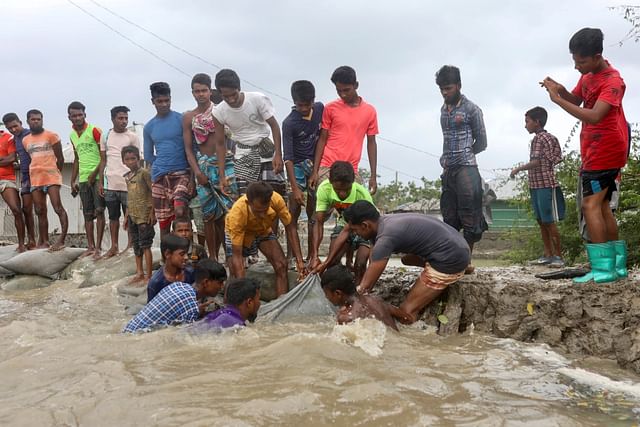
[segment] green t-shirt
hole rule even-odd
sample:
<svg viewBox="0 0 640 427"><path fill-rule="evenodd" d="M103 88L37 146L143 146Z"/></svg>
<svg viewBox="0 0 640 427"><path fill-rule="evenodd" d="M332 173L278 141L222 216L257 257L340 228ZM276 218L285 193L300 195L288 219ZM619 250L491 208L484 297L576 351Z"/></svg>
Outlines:
<svg viewBox="0 0 640 427"><path fill-rule="evenodd" d="M100 163L100 145L99 147L101 130L90 124L89 123L80 136L74 129L70 136L71 141L78 155L79 177L79 183L87 182L89 175L91 175Z"/></svg>
<svg viewBox="0 0 640 427"><path fill-rule="evenodd" d="M324 212L328 211L332 208L336 209L338 216L338 225L344 225L345 222L342 216L343 211L357 201L361 200L365 200L373 203L372 197L366 188L360 184L355 182L353 183L351 191L347 198L342 201L334 190L329 180L327 179L320 184L316 192L316 199L317 197L316 208L316 212Z"/></svg>

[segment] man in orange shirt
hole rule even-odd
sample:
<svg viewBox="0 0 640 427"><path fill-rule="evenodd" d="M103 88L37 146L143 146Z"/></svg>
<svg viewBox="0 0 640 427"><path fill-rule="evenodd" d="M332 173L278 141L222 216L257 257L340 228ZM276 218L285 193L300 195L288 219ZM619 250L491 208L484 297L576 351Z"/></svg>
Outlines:
<svg viewBox="0 0 640 427"><path fill-rule="evenodd" d="M0 130L0 192L5 202L10 208L14 217L14 221L17 232L18 242L17 252L24 252L26 249L24 245L25 231L25 226L16 179L14 164L16 160L16 151L15 142L11 134Z"/></svg>
<svg viewBox="0 0 640 427"><path fill-rule="evenodd" d="M338 160L351 162L358 182L362 181L358 175L358 165L361 159L363 142L365 135L367 139L367 150L370 168L369 190L371 195L375 194L377 187L377 150L376 135L378 131L377 114L375 109L372 105L365 102L357 92L359 86L354 69L348 66L340 66L334 72L331 78L340 99L331 102L326 105L323 112L320 137L316 146L313 172L309 180L309 186L314 189L328 177L331 165Z"/></svg>
<svg viewBox="0 0 640 427"><path fill-rule="evenodd" d="M62 204L60 194L60 190L62 182L62 169L64 162L63 154L59 136L43 128L43 113L34 109L27 112L27 120L31 133L24 138L23 144L32 159L29 170L31 183L31 188L36 214L38 218L38 227L39 233L38 248L48 248L48 226L46 198L47 194L55 211L59 218L61 227L61 234L50 250L59 250L64 248L68 227L68 220L67 213Z"/></svg>

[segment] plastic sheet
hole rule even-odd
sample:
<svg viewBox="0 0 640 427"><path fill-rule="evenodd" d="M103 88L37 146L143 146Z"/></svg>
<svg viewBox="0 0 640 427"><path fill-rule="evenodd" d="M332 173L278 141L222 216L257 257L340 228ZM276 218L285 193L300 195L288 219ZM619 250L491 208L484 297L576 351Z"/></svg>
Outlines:
<svg viewBox="0 0 640 427"><path fill-rule="evenodd" d="M262 305L258 314L257 321L283 322L286 321L313 321L320 316L335 316L336 309L326 298L320 284L320 277L316 274L308 276L305 280L289 292L277 299Z"/></svg>

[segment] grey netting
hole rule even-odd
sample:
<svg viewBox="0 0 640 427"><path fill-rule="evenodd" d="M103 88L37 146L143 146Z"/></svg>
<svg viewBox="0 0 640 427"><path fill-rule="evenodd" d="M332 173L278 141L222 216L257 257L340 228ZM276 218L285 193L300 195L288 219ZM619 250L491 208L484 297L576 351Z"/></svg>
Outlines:
<svg viewBox="0 0 640 427"><path fill-rule="evenodd" d="M335 308L326 298L320 284L320 277L316 274L311 274L304 281L286 294L277 299L262 305L258 314L258 321L311 321L320 316L335 316L336 311Z"/></svg>

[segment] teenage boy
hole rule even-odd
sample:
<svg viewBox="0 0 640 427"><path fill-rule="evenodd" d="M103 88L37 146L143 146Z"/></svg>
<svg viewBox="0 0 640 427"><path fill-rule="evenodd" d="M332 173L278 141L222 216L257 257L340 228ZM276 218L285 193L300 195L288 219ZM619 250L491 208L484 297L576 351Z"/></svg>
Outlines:
<svg viewBox="0 0 640 427"><path fill-rule="evenodd" d="M186 158L182 127L182 114L171 110L171 88L166 82L157 82L150 85L151 101L155 108L157 113L144 127L144 158L146 162L152 165L151 172L153 185L152 189L155 214L160 227L161 237L169 233L171 223L175 217L187 216L187 210L192 191L191 175Z"/></svg>
<svg viewBox="0 0 640 427"><path fill-rule="evenodd" d="M245 278L244 257L257 254L258 249L264 254L274 270L276 277L276 295L280 296L288 291L287 264L283 251L271 227L278 217L285 226L286 235L288 240L292 244L298 272L301 279L305 273L305 267L301 252L298 233L282 196L275 192L268 183L257 182L249 185L246 194L242 196L235 202L226 218L225 236L227 256L230 260L229 265L233 276L237 278Z"/></svg>
<svg viewBox="0 0 640 427"><path fill-rule="evenodd" d="M188 264L193 265L197 264L199 261L208 257L207 253L204 247L193 241L193 226L191 220L185 217L175 218L172 224L173 234L187 239L190 243L187 253L188 260Z"/></svg>
<svg viewBox="0 0 640 427"><path fill-rule="evenodd" d="M62 184L62 170L64 163L64 159L59 136L43 128L43 114L38 110L32 109L27 112L27 121L31 133L23 138L23 144L31 159L29 171L31 189L36 215L38 219L38 227L39 235L37 248L49 248L48 238L47 195L59 219L61 232L59 238L50 249L56 251L64 248L68 227L68 218L67 213L62 204L60 194L60 188Z"/></svg>
<svg viewBox="0 0 640 427"><path fill-rule="evenodd" d="M100 129L86 121L85 106L77 100L68 105L68 117L72 125L72 131L70 137L74 153L74 161L71 176L70 186L73 194L79 193L82 205L88 248L84 256L92 255L97 260L100 256L105 223L104 212L105 207L104 199L100 194L98 188L98 180L100 160L100 144L102 133ZM94 239L94 220L96 227L96 235Z"/></svg>
<svg viewBox="0 0 640 427"><path fill-rule="evenodd" d="M480 240L484 231L489 230L482 211L483 190L481 178L477 166L476 155L485 150L487 146L487 138L481 109L461 94L461 82L460 71L456 66L444 65L436 74L436 82L444 99L440 119L443 135L443 153L439 161L443 169L440 207L444 222L458 230L462 229L464 237L468 244L471 253L475 244ZM474 271L473 265L469 264L465 271L468 275Z"/></svg>
<svg viewBox="0 0 640 427"><path fill-rule="evenodd" d="M154 225L156 221L153 206L151 177L148 170L140 167L140 153L138 147L131 144L122 148L121 155L122 161L130 171L123 176L127 185L127 207L123 229L127 230L131 237L136 263L136 274L131 284L139 283L143 287L152 274L152 255L151 248L155 235ZM145 269L143 269L143 256L145 263Z"/></svg>
<svg viewBox="0 0 640 427"><path fill-rule="evenodd" d="M118 240L119 236L119 224L121 213L126 213L127 205L127 184L124 176L129 171L122 160L122 148L129 146L134 146L139 149L141 144L136 133L128 129L128 116L129 108L125 106L115 106L110 111L113 128L104 135L100 143L100 160L98 186L99 192L104 198L109 218L109 223L111 246L104 257L109 258L118 254L119 250ZM131 238L129 234L127 248L131 246Z"/></svg>
<svg viewBox="0 0 640 427"><path fill-rule="evenodd" d="M355 175L352 165L345 161L336 161L331 166L329 173L329 179L322 182L317 190L316 215L316 221L314 225L313 242L309 258L311 269L320 265L319 254L319 248L323 238L324 223L329 217L334 208L338 214L337 224L332 233L329 253L324 263L324 268L332 265L340 260L342 256L349 248L356 251L355 263L354 267L355 271L356 283L359 284L366 268L369 255L370 242L352 233L346 225L343 216L344 210L360 199L373 203L372 197L365 187L355 181ZM351 255L347 253L347 264L350 264Z"/></svg>
<svg viewBox="0 0 640 427"><path fill-rule="evenodd" d="M229 283L225 292L225 298L226 306L214 312L207 314L204 320L204 324L208 328L222 329L234 327L245 327L247 321L254 322L261 304L260 297L260 285L256 280L245 278L241 279L237 279Z"/></svg>
<svg viewBox="0 0 640 427"><path fill-rule="evenodd" d="M213 109L214 128L223 130L226 125L233 135L235 143L235 175L240 195L245 193L249 184L259 181L263 181L269 183L275 191L284 196L286 192L286 183L283 173L283 166L281 148L281 134L279 125L275 117L275 111L271 100L262 93L241 91L240 78L234 70L224 69L218 72L215 77L215 87L220 93L224 101ZM227 150L224 132L214 132L214 139L219 170L220 183L223 188L227 186L225 157ZM273 140L269 138L271 132Z"/></svg>
<svg viewBox="0 0 640 427"><path fill-rule="evenodd" d="M283 158L291 190L289 197L289 209L292 215L292 220L297 229L298 220L301 210L301 206L306 205L306 210L308 221L308 248L307 257L311 252L313 241L313 217L315 206L315 191L307 186L313 170L313 162L316 145L319 137L324 106L319 102L315 102L315 88L311 82L303 80L293 82L291 89L291 94L294 104L291 112L284 120L282 125L283 137ZM287 253L290 260L291 252L288 244Z"/></svg>
<svg viewBox="0 0 640 427"><path fill-rule="evenodd" d="M194 322L204 314L208 303L198 303L201 299L217 295L224 285L227 275L224 266L212 260L206 259L197 264L195 271L195 281L193 285L181 282L175 282L165 287L125 326L123 332L134 332L148 329L155 326Z"/></svg>
<svg viewBox="0 0 640 427"><path fill-rule="evenodd" d="M20 181L20 196L22 204L22 211L27 233L27 240L26 249L29 250L36 247L35 235L34 232L35 228L33 212L33 202L31 194L31 187L29 175L29 167L31 159L24 147L23 142L24 137L30 134L30 129L24 129L21 121L15 113L8 113L3 116L3 122L6 128L13 136L20 165L21 180Z"/></svg>
<svg viewBox="0 0 640 427"><path fill-rule="evenodd" d="M16 148L14 138L10 133L0 130L0 193L2 198L9 207L14 217L14 223L17 231L18 243L17 252L24 252L26 249L24 245L25 231L24 219L19 196L14 165L16 161Z"/></svg>
<svg viewBox="0 0 640 427"><path fill-rule="evenodd" d="M583 28L572 36L568 46L576 67L581 76L575 88L571 92L548 76L540 84L547 89L551 100L571 115L582 121L582 128L580 136L582 193L583 198L581 206L591 241L586 247L592 270L587 275L574 279L575 284L593 280L598 283L614 281L619 277L626 277L626 243L618 239L618 230L616 220L609 206L612 193L616 190L615 179L626 164L629 150L629 133L622 105L626 86L620 74L603 56L603 32L598 28Z"/></svg>
<svg viewBox="0 0 640 427"><path fill-rule="evenodd" d="M369 292L381 275L393 253L403 253L402 262L407 265L419 266L424 268L394 316L402 323L412 323L416 321L420 312L448 287L463 276L470 259L470 254L468 244L458 231L441 221L425 215L413 213L385 215L381 216L373 204L367 201L358 201L344 212L345 219L352 230L361 237L375 242L371 252L371 261L357 290L361 294Z"/></svg>
<svg viewBox="0 0 640 427"><path fill-rule="evenodd" d="M374 195L377 189L377 149L376 136L378 132L377 114L375 108L358 95L357 90L359 86L354 69L348 66L341 66L336 69L330 79L335 86L339 99L329 103L324 108L322 120L322 128L316 148L313 173L310 179L310 186L314 188L327 178L331 165L338 160L346 160L351 164L356 175L361 157L364 137L367 139L367 150L370 168L369 191Z"/></svg>
<svg viewBox="0 0 640 427"><path fill-rule="evenodd" d="M528 178L532 207L537 221L540 227L545 254L533 263L540 265L548 265L555 268L564 267L564 262L562 258L560 236L556 223L564 218L565 208L564 196L555 176L554 167L562 161L562 152L557 138L544 129L547 119L547 111L541 107L534 107L525 113L525 128L531 134L535 134L530 147L530 161L512 169L510 176L512 178L521 171L528 170Z"/></svg>
<svg viewBox="0 0 640 427"><path fill-rule="evenodd" d="M205 239L212 258L217 260L219 250L224 240L224 219L233 202L237 197L237 187L234 180L234 168L233 153L227 150L225 154L225 175L229 184L227 190L221 187L218 175L218 163L214 139L215 131L214 120L212 112L214 104L211 100L211 79L209 75L201 73L194 76L191 83L192 93L197 103L197 108L184 114L183 123L183 136L185 144L185 150L191 169L195 172L197 196L191 204L192 210L200 210L199 214L204 224ZM220 126L220 132L224 135L224 128Z"/></svg>
<svg viewBox="0 0 640 427"><path fill-rule="evenodd" d="M194 283L194 271L192 267L187 265L187 251L189 247L189 240L172 234L167 234L161 238L161 252L164 265L154 273L147 285L147 302L151 301L163 288L174 282Z"/></svg>
<svg viewBox="0 0 640 427"><path fill-rule="evenodd" d="M356 290L356 286L352 273L345 267L341 265L334 265L326 270L321 277L321 286L327 299L333 304L339 308L337 315L337 322L341 324L353 322L357 318L374 318L382 322L395 330L399 330L391 313L399 314L398 309L386 303L379 297L371 295L360 295Z"/></svg>

